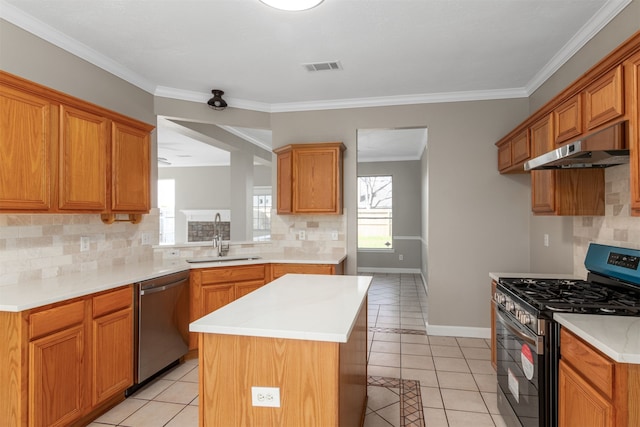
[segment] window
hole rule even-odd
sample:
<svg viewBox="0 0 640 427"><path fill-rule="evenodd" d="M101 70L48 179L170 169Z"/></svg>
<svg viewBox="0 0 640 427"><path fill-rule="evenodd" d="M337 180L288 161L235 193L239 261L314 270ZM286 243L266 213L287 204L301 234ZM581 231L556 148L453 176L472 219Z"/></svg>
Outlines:
<svg viewBox="0 0 640 427"><path fill-rule="evenodd" d="M175 244L175 179L162 179L158 181L158 202L160 218L159 242L160 244L171 245Z"/></svg>
<svg viewBox="0 0 640 427"><path fill-rule="evenodd" d="M256 241L270 240L270 236L271 226L270 222L272 206L272 202L271 187L254 187L253 204L253 240Z"/></svg>
<svg viewBox="0 0 640 427"><path fill-rule="evenodd" d="M392 249L392 176L362 176L358 178L358 249Z"/></svg>

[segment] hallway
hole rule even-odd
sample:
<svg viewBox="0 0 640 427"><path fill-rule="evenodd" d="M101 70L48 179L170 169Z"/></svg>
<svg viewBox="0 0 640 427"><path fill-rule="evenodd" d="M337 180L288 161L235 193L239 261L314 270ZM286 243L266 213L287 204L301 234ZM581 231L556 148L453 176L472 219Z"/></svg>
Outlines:
<svg viewBox="0 0 640 427"><path fill-rule="evenodd" d="M368 302L369 327L368 392L368 406L364 427L485 427L505 426L496 409L496 375L490 363L489 340L481 339L427 336L423 313L426 306L426 296L419 276L410 274L375 274L370 290ZM122 426L131 427L198 427L198 379L199 369L197 360L188 360L160 377L93 422L90 427Z"/></svg>
<svg viewBox="0 0 640 427"><path fill-rule="evenodd" d="M369 398L365 427L413 426L440 427L492 427L505 425L497 410L496 401L496 375L490 363L490 341L485 339L427 336L424 319L427 298L419 275L405 274L375 274L369 294L369 354L368 365L369 385L368 392Z"/></svg>

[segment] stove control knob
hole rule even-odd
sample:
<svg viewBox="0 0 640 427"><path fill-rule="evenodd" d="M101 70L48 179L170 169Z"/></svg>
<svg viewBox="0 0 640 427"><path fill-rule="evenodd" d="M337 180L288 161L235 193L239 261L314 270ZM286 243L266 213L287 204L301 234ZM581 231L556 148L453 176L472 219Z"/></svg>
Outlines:
<svg viewBox="0 0 640 427"><path fill-rule="evenodd" d="M497 303L500 304L504 304L506 300L506 296L505 295L500 293L496 293L494 298Z"/></svg>
<svg viewBox="0 0 640 427"><path fill-rule="evenodd" d="M505 306L505 308L509 311L513 311L515 308L515 304L511 301L506 301Z"/></svg>
<svg viewBox="0 0 640 427"><path fill-rule="evenodd" d="M531 323L531 317L528 313L524 312L521 312L518 317L519 321L524 325L527 325Z"/></svg>

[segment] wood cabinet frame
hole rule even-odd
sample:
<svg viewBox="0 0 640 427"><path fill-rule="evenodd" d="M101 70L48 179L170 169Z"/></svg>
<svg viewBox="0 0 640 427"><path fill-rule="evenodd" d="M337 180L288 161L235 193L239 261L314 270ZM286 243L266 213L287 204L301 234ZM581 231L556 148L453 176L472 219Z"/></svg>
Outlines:
<svg viewBox="0 0 640 427"><path fill-rule="evenodd" d="M278 158L277 165L277 214L342 214L343 206L343 151L347 148L340 142L329 142L325 143L291 144L274 150Z"/></svg>
<svg viewBox="0 0 640 427"><path fill-rule="evenodd" d="M1 121L3 137L0 141L0 156L11 160L12 168L7 167L0 169L0 212L55 213L102 213L112 215L116 213L142 214L150 211L150 134L152 126L5 72L0 70L0 101L3 112L7 111L12 120ZM15 148L19 139L20 149Z"/></svg>
<svg viewBox="0 0 640 427"><path fill-rule="evenodd" d="M20 312L0 312L0 360L4 361L0 374L0 420L8 425L20 427L61 426L84 426L100 414L124 399L124 390L133 383L133 290L131 285L120 288ZM106 337L100 335L102 326L118 324ZM108 358L108 365L100 364Z"/></svg>

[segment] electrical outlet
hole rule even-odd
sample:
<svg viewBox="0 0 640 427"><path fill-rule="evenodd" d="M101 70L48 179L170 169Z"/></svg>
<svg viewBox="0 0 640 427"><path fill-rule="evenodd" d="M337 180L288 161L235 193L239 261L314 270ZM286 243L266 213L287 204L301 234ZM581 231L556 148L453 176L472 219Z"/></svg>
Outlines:
<svg viewBox="0 0 640 427"><path fill-rule="evenodd" d="M403 261L404 257L404 256L403 254L399 254L399 261Z"/></svg>
<svg viewBox="0 0 640 427"><path fill-rule="evenodd" d="M273 407L280 407L280 389L277 387L257 387L253 386L255 387L251 387L252 401L252 406Z"/></svg>
<svg viewBox="0 0 640 427"><path fill-rule="evenodd" d="M338 231L332 231L331 234L331 239L335 241L339 240L338 239Z"/></svg>
<svg viewBox="0 0 640 427"><path fill-rule="evenodd" d="M90 238L87 236L81 236L80 239L80 251L83 252L89 251L90 247Z"/></svg>
<svg viewBox="0 0 640 427"><path fill-rule="evenodd" d="M141 236L141 239L142 245L150 245L151 243L151 233L149 232L143 232Z"/></svg>
<svg viewBox="0 0 640 427"><path fill-rule="evenodd" d="M305 230L300 230L298 233L299 240L306 240L306 234Z"/></svg>

